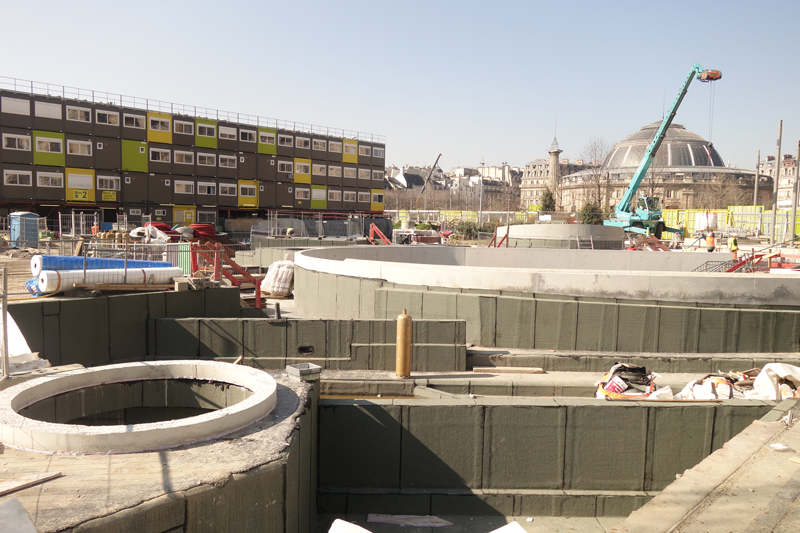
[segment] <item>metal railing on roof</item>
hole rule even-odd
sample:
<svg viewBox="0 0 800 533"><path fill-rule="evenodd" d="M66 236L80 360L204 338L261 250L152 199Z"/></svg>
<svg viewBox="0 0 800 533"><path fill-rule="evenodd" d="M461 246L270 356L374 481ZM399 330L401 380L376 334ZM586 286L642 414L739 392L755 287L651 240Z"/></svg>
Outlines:
<svg viewBox="0 0 800 533"><path fill-rule="evenodd" d="M0 89L31 94L72 99L133 109L197 117L261 127L292 130L294 131L385 144L385 136L362 132L316 125L299 122L201 107L93 90L8 77L0 76Z"/></svg>

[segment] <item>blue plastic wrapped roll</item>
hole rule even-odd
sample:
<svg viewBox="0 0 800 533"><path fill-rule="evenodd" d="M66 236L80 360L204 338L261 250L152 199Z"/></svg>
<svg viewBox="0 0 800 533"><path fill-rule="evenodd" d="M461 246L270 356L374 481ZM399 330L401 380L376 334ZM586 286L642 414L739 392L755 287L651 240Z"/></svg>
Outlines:
<svg viewBox="0 0 800 533"><path fill-rule="evenodd" d="M34 255L31 260L31 274L38 277L43 270L83 270L84 266L84 257L40 255ZM124 259L112 258L86 258L86 270L109 269L120 269L125 268L126 263ZM164 268L173 266L171 263L163 261L127 260L127 268Z"/></svg>

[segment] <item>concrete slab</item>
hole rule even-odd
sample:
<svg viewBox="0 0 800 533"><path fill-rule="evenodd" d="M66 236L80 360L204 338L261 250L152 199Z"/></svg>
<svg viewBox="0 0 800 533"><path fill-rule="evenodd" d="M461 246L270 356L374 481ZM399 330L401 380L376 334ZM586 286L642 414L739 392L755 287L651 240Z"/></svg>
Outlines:
<svg viewBox="0 0 800 533"><path fill-rule="evenodd" d="M529 298L500 297L496 299L497 304L496 321L496 337L495 344L499 346L508 346L513 345L520 348L534 348L534 339L536 308L536 300Z"/></svg>
<svg viewBox="0 0 800 533"><path fill-rule="evenodd" d="M574 350L576 346L576 334L578 310L578 303L573 301L542 300L537 298L535 345L535 349Z"/></svg>
<svg viewBox="0 0 800 533"><path fill-rule="evenodd" d="M235 358L243 354L243 343L242 320L237 318L215 318L213 319L203 319L199 321L199 358L203 359L226 358Z"/></svg>
<svg viewBox="0 0 800 533"><path fill-rule="evenodd" d="M88 366L109 363L109 315L108 298L99 298L71 300L67 299L61 300L61 311L59 315L59 332L61 364L69 364L78 363ZM87 335L87 328L92 333Z"/></svg>
<svg viewBox="0 0 800 533"><path fill-rule="evenodd" d="M209 318L231 318L240 316L241 303L239 287L218 287L220 288L207 289L199 292L203 295L204 301L204 312L203 316Z"/></svg>
<svg viewBox="0 0 800 533"><path fill-rule="evenodd" d="M466 342L482 346L494 346L496 335L496 297L488 296L481 296L459 293L456 298L457 306L456 319L464 320L468 323Z"/></svg>
<svg viewBox="0 0 800 533"><path fill-rule="evenodd" d="M160 359L167 359L198 358L200 343L200 327L199 320L190 318L184 319L167 319L155 319L156 342L155 347L155 356Z"/></svg>
<svg viewBox="0 0 800 533"><path fill-rule="evenodd" d="M567 406L566 448L564 489L599 490L643 490L646 458L647 426L647 412L638 406L628 406L620 403L609 406Z"/></svg>
<svg viewBox="0 0 800 533"><path fill-rule="evenodd" d="M319 408L319 430L338 445L320 448L319 479L320 489L343 488L371 488L400 489L401 419L401 407L371 405L368 403L350 400L326 400ZM369 439L364 439L363 435L370 435Z"/></svg>
<svg viewBox="0 0 800 533"><path fill-rule="evenodd" d="M563 480L565 433L567 410L556 406L528 406L509 408L486 407L483 453L482 487L486 489L561 489ZM526 449L526 454L509 453L506 450Z"/></svg>
<svg viewBox="0 0 800 533"><path fill-rule="evenodd" d="M149 314L149 299L147 294L133 294L131 295L109 296L108 301L109 347L111 361L135 359L141 360L148 353L147 338L147 321Z"/></svg>
<svg viewBox="0 0 800 533"><path fill-rule="evenodd" d="M428 291L423 294L423 299L422 318L427 319L450 319L456 316L457 297L455 292L448 292Z"/></svg>
<svg viewBox="0 0 800 533"><path fill-rule="evenodd" d="M478 488L481 482L481 472L483 440L482 422L484 414L482 407L467 406L431 405L427 407L403 407L401 417L403 429L401 440L402 451L400 484L401 488Z"/></svg>
<svg viewBox="0 0 800 533"><path fill-rule="evenodd" d="M166 317L182 318L203 316L205 309L205 302L204 291L183 291L177 292L172 291L164 293L166 305L165 314Z"/></svg>

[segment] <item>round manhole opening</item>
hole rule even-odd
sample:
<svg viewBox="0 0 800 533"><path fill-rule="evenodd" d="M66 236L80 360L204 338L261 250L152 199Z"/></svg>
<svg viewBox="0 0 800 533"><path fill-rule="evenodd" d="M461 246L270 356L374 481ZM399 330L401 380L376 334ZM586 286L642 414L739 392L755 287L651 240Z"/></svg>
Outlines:
<svg viewBox="0 0 800 533"><path fill-rule="evenodd" d="M253 392L244 387L218 381L193 379L155 379L99 384L71 390L41 399L19 410L19 415L42 422L91 426L107 426L165 422L197 416L233 406L249 397Z"/></svg>
<svg viewBox="0 0 800 533"><path fill-rule="evenodd" d="M0 392L0 437L5 445L34 451L72 453L121 453L166 448L214 438L244 427L264 417L274 408L276 401L276 382L267 373L247 367L211 361L160 361L105 366L34 379Z"/></svg>

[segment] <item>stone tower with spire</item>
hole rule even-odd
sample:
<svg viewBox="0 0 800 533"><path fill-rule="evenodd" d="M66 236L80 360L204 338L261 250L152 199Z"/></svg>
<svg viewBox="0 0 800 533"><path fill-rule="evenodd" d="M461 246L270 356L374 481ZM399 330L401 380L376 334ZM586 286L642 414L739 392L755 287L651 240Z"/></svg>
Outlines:
<svg viewBox="0 0 800 533"><path fill-rule="evenodd" d="M558 192L559 188L557 187L560 174L560 170L559 155L563 152L559 147L556 137L555 137L548 151L550 155L549 164L549 188L553 193L553 194L556 199L556 205L560 206L560 198Z"/></svg>

